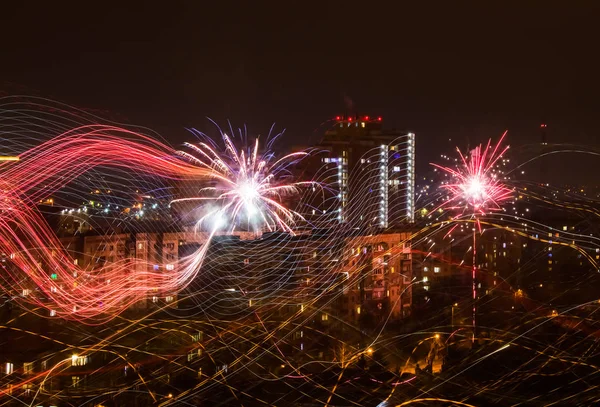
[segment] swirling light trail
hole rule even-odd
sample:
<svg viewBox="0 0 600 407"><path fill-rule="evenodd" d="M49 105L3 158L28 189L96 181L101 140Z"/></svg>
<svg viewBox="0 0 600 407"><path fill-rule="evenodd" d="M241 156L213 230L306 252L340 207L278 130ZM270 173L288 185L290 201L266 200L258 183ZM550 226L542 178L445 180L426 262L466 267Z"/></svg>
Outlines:
<svg viewBox="0 0 600 407"><path fill-rule="evenodd" d="M2 275L4 289L20 290L26 284L31 283L40 290L44 298L29 296L31 302L51 309L64 318L72 317L84 320L93 318L96 323L109 319L135 302L153 288L176 289L186 284L197 271L203 252L185 260L180 272L149 272L150 266L137 259L126 259L92 270L86 270L75 264L43 217L36 208L36 201L57 191L72 180L89 170L102 165L124 168L133 168L142 173L174 180L187 179L204 179L210 171L190 164L176 157L175 152L164 145L145 136L113 126L91 125L74 129L23 153L19 162L1 161L0 166L0 251L10 256L11 264Z"/></svg>

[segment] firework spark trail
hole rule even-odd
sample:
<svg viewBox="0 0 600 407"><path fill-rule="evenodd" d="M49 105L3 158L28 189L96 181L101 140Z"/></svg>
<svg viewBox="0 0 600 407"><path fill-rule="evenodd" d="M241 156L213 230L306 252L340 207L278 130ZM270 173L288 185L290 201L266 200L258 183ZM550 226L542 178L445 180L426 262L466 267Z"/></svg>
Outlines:
<svg viewBox="0 0 600 407"><path fill-rule="evenodd" d="M448 192L448 199L438 207L453 210L462 210L461 216L466 215L476 220L477 228L473 228L472 263L472 298L473 302L472 315L472 324L473 330L472 339L474 343L476 335L477 269L477 240L476 230L482 231L478 215L485 215L486 211L497 211L502 210L500 204L512 198L513 190L505 186L503 182L498 179L498 175L494 173L494 167L510 147L500 147L507 133L505 132L493 148L489 139L484 149L482 144L473 149L467 157L457 148L461 161L462 166L455 169L435 164L431 164L455 179L449 183L440 186Z"/></svg>

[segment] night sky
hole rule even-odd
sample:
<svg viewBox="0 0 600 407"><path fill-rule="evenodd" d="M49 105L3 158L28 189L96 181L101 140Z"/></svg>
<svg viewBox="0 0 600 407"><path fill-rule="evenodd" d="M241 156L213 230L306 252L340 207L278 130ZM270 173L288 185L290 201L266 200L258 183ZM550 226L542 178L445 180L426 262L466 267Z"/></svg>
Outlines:
<svg viewBox="0 0 600 407"><path fill-rule="evenodd" d="M0 31L2 41L0 93L41 96L100 112L128 123L150 127L175 144L187 139L185 126L211 130L207 116L224 125L229 118L236 126L246 124L252 132L264 134L273 122L287 130L283 145L304 145L318 140L332 117L351 108L354 112L383 116L386 126L416 132L419 168L456 145L463 147L499 135L507 128L512 147L540 141L539 123L548 123L548 142L588 144L600 148L600 59L598 52L600 7L591 1L571 2L496 2L495 7L485 2L413 2L419 5L389 7L375 2L166 2L163 7L103 2L59 2L14 2L3 4ZM598 167L599 157L560 161L572 167L572 174L590 173L590 164Z"/></svg>

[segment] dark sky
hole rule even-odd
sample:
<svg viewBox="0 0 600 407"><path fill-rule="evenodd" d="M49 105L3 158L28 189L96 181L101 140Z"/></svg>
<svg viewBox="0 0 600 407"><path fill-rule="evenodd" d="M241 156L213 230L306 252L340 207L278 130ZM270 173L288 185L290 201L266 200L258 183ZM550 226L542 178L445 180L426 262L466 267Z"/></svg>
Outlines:
<svg viewBox="0 0 600 407"><path fill-rule="evenodd" d="M548 122L549 141L600 145L600 104L599 7L595 1L561 2L426 2L273 2L211 1L165 2L158 8L159 2L72 2L20 2L4 3L0 23L1 52L0 91L5 94L23 93L47 97L83 108L105 110L132 123L153 128L175 144L185 139L185 126L210 129L206 116L225 124L226 118L264 134L273 121L287 130L286 143L301 144L317 139L331 117L344 112L349 99L359 113L383 116L387 126L414 131L418 138L418 160L424 164L455 144L463 146L497 136L507 128L512 146L538 141L540 121Z"/></svg>

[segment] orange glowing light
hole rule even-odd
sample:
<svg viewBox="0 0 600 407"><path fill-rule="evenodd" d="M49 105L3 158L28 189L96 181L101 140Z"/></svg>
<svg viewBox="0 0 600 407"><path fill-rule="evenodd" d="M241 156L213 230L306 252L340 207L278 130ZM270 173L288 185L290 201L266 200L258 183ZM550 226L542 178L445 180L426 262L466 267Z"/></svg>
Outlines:
<svg viewBox="0 0 600 407"><path fill-rule="evenodd" d="M0 156L0 161L18 161L21 159L17 156Z"/></svg>

